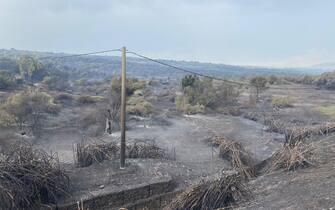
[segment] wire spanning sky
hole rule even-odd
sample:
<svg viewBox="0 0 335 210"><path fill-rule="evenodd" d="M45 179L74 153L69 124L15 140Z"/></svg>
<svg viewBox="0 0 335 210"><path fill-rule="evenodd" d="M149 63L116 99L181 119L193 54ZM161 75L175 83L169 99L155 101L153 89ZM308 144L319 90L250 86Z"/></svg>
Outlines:
<svg viewBox="0 0 335 210"><path fill-rule="evenodd" d="M77 53L121 47L125 45L128 49L140 52L152 57L182 60L189 60L244 65L253 65L283 67L300 67L309 66L321 63L335 62L335 1L328 0L168 0L33 0L0 0L0 48L10 48L45 51Z"/></svg>

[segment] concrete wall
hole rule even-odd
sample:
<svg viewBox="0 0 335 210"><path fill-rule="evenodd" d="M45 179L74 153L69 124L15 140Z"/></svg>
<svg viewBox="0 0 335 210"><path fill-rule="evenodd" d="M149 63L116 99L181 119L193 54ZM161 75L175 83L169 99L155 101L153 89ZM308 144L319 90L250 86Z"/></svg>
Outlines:
<svg viewBox="0 0 335 210"><path fill-rule="evenodd" d="M171 202L174 197L178 195L181 191L172 191L174 192L170 192L163 194L151 197L147 199L141 200L133 204L131 204L124 207L128 210L160 210L162 209Z"/></svg>
<svg viewBox="0 0 335 210"><path fill-rule="evenodd" d="M115 192L107 194L101 195L87 199L83 201L84 207L85 210L88 209L92 210L101 209L116 209L119 207L130 205L129 208L132 209L142 209L132 205L140 200L145 200L151 197L155 199L152 199L153 204L149 204L152 202L148 202L147 204L140 204L143 205L161 206L163 203L159 195L169 192L173 191L175 185L172 180L160 182L131 189L126 190L118 192ZM72 203L61 205L54 207L54 209L63 210L78 210L77 203ZM152 209L157 209L155 208L149 208ZM158 204L154 204L155 202Z"/></svg>

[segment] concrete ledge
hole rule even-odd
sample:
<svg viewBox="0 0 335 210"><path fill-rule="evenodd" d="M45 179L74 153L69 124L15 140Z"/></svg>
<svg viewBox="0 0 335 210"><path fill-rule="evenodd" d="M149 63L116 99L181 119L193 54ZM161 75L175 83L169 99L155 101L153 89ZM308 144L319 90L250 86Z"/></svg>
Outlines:
<svg viewBox="0 0 335 210"><path fill-rule="evenodd" d="M142 210L144 209L149 210L153 210L162 209L172 201L175 196L176 196L183 191L181 190L177 190L179 191L175 191L162 194L151 197L146 199L140 200L135 203L124 206L127 210ZM119 209L114 209L117 210Z"/></svg>
<svg viewBox="0 0 335 210"><path fill-rule="evenodd" d="M175 185L171 178L167 180L135 187L133 188L117 192L106 193L96 196L91 196L93 197L83 199L84 209L110 209L130 205L130 206L140 200L144 200L154 196L153 200L149 202L143 202L144 205L151 205L150 202L157 202L157 205L161 205L161 201L159 195L173 191L175 187ZM51 209L66 210L78 210L77 203L78 202L74 201L69 203L63 204L59 204ZM132 207L132 209L139 209L136 207ZM151 204L155 207L156 205Z"/></svg>

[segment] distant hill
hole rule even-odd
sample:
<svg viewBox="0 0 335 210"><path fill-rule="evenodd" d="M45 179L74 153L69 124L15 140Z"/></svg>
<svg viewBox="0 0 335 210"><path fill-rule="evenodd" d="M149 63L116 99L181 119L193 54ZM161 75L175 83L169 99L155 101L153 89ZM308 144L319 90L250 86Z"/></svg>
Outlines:
<svg viewBox="0 0 335 210"><path fill-rule="evenodd" d="M335 70L335 62L330 62L326 63L322 63L318 64L312 66L312 68L317 68L329 71L331 70Z"/></svg>
<svg viewBox="0 0 335 210"><path fill-rule="evenodd" d="M75 57L63 59L58 59L57 56L63 56L69 54L59 53L28 51L18 50L12 49L8 50L4 49L0 49L0 58L3 57L18 59L21 55L30 55L38 58L39 57L51 56L53 58L45 59L41 62L52 66L61 71L65 71L72 76L70 78L78 78L101 79L114 74L119 74L121 67L121 57L117 56L89 56ZM221 64L203 63L191 61L159 60L180 67L187 68L193 71L223 78L235 78L243 76L266 75L315 75L326 71L321 68L272 68L262 67L242 66ZM147 78L179 78L186 74L178 71L144 59L132 57L127 57L127 74L133 76Z"/></svg>

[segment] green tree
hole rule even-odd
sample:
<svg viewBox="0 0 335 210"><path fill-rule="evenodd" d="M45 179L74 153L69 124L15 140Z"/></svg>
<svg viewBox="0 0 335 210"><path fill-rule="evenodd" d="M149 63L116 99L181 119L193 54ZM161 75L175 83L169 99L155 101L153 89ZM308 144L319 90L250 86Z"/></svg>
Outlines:
<svg viewBox="0 0 335 210"><path fill-rule="evenodd" d="M195 84L198 79L199 81L199 78L197 76L193 75L186 75L182 80L182 88L185 89L187 87L194 87Z"/></svg>
<svg viewBox="0 0 335 210"><path fill-rule="evenodd" d="M19 61L19 67L22 78L31 82L42 79L44 75L44 69L42 64L34 58L29 56L22 56Z"/></svg>

